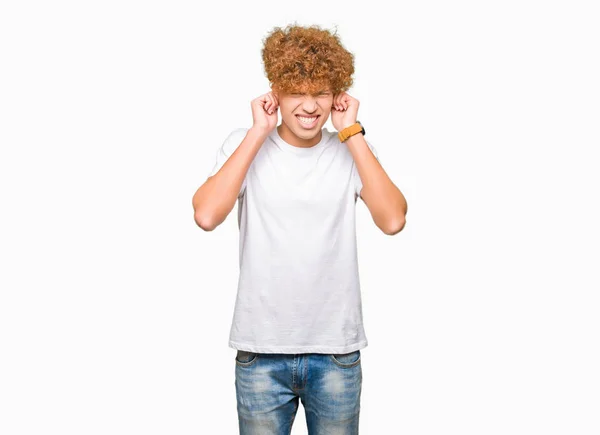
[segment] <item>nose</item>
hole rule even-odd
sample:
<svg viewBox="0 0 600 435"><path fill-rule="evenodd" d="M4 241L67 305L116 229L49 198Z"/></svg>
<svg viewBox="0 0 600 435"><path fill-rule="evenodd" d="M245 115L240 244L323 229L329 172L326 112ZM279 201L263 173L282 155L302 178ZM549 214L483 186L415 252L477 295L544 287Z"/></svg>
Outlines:
<svg viewBox="0 0 600 435"><path fill-rule="evenodd" d="M311 97L307 97L303 102L302 104L302 108L305 112L310 114L311 113L317 110L317 100Z"/></svg>

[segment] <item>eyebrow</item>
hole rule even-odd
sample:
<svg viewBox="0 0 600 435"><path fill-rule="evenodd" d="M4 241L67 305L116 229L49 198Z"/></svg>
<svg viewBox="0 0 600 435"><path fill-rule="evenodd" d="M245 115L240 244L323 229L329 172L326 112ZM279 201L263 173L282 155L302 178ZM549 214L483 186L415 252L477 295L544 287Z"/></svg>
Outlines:
<svg viewBox="0 0 600 435"><path fill-rule="evenodd" d="M302 95L306 94L306 92L294 91L292 91L291 94L302 94ZM315 92L318 93L324 93L331 92L327 89L322 89L322 90Z"/></svg>

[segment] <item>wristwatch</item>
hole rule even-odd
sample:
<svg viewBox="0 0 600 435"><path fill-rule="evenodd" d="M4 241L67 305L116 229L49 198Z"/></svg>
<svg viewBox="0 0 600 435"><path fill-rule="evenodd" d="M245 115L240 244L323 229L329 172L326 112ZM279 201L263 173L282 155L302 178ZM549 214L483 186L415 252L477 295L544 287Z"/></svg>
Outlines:
<svg viewBox="0 0 600 435"><path fill-rule="evenodd" d="M341 142L345 142L348 138L356 134L361 133L365 136L365 130L361 123L357 120L356 123L353 124L341 130L338 134L338 138L339 138Z"/></svg>

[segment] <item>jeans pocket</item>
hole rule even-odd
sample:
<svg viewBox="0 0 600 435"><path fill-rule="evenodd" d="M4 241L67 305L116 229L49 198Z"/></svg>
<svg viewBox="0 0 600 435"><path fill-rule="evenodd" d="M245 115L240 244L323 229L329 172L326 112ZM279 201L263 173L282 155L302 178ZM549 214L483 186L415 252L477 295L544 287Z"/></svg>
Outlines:
<svg viewBox="0 0 600 435"><path fill-rule="evenodd" d="M361 355L360 350L356 350L348 353L342 354L330 354L331 360L338 366L345 368L350 368L356 366L360 363L361 359Z"/></svg>
<svg viewBox="0 0 600 435"><path fill-rule="evenodd" d="M236 364L245 367L247 367L253 364L258 358L258 353L247 351L241 350L237 350L236 357L235 355L235 360Z"/></svg>

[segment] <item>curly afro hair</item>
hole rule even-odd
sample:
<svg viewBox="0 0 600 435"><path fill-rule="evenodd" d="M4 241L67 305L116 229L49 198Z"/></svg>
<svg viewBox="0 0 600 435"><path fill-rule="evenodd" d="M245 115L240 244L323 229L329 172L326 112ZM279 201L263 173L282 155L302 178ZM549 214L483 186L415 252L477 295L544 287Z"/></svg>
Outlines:
<svg viewBox="0 0 600 435"><path fill-rule="evenodd" d="M308 92L313 94L324 88L328 88L335 94L349 89L353 83L352 75L354 71L354 55L343 47L337 34L323 29L316 25L304 27L295 24L286 26L285 30L278 26L271 30L263 40L262 57L266 75L273 90L287 93L296 92Z"/></svg>

